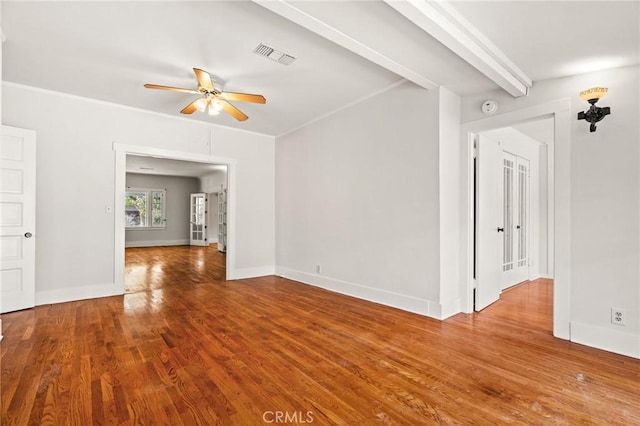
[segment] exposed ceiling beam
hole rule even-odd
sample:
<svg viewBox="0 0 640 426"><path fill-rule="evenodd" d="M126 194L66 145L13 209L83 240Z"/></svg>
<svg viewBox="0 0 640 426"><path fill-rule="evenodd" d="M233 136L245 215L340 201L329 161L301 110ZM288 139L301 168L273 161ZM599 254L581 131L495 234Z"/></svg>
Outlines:
<svg viewBox="0 0 640 426"><path fill-rule="evenodd" d="M517 97L526 95L533 82L513 62L453 7L445 1L421 0L383 0L390 6L459 56L513 96Z"/></svg>
<svg viewBox="0 0 640 426"><path fill-rule="evenodd" d="M426 89L433 90L437 88L439 84L393 60L388 57L331 26L310 15L291 4L283 0L253 0L254 2L275 13L331 41L400 76Z"/></svg>

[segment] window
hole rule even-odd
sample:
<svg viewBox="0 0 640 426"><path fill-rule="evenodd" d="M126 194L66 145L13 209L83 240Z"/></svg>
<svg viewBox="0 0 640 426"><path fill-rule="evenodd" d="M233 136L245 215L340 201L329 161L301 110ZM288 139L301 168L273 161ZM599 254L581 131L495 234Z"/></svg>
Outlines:
<svg viewBox="0 0 640 426"><path fill-rule="evenodd" d="M126 228L131 229L166 228L165 210L166 190L162 189L139 189L129 188L125 194L125 214Z"/></svg>

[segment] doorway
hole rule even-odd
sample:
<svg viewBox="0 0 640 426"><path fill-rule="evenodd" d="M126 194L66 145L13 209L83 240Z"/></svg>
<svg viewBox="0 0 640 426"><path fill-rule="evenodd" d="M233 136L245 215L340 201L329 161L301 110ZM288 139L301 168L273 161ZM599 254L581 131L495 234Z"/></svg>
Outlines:
<svg viewBox="0 0 640 426"><path fill-rule="evenodd" d="M553 121L548 118L483 132L474 135L475 156L474 183L475 214L474 229L474 264L477 284L474 301L474 310L479 311L498 300L502 291L519 283L540 278L550 278L548 255L550 241L547 228L548 202L546 146L553 143Z"/></svg>
<svg viewBox="0 0 640 426"><path fill-rule="evenodd" d="M127 170L127 157L139 157L152 158L157 161L173 161L175 165L185 166L190 170L196 166L222 167L226 170L227 216L227 238L226 251L221 258L224 279L235 279L235 186L236 160L213 156L187 153L154 148L119 144L115 143L114 147L116 159L116 176L114 200L114 212L125 211L125 201ZM126 222L125 215L115 214L114 281L125 293L125 250L126 246L125 235ZM203 178L200 190L208 193L211 181ZM194 247L194 249L210 250L219 254L216 245L209 247ZM206 254L196 256L205 256L195 261L206 259ZM185 219L185 225L188 231L188 219ZM198 261L196 267L202 267L202 263ZM219 181L215 188L221 187ZM186 204L188 214L189 200Z"/></svg>
<svg viewBox="0 0 640 426"><path fill-rule="evenodd" d="M126 155L126 174L125 211L126 220L125 237L125 263L124 288L126 293L154 290L180 282L185 283L222 281L226 280L225 255L217 250L217 238L209 238L217 233L217 226L209 227L208 218L211 214L207 191L227 189L227 165L203 163L135 155Z"/></svg>
<svg viewBox="0 0 640 426"><path fill-rule="evenodd" d="M561 99L466 123L461 126L462 160L464 165L461 178L466 183L462 188L462 205L461 211L465 218L462 225L462 243L465 250L462 273L465 278L462 282L461 293L461 306L463 311L469 313L474 312L474 300L478 287L482 288L480 281L482 266L488 263L474 260L487 253L487 248L476 246L475 222L481 219L476 217L474 205L475 184L474 161L474 142L478 134L487 131L550 119L553 124L553 140L546 142L547 180L544 184L548 190L546 201L548 242L547 267L548 274L553 277L553 336L570 340L570 224L570 153L571 103L569 99ZM497 227L490 232L496 235ZM497 299L501 290L497 290ZM555 167L559 163L563 167ZM474 256L474 250L479 251Z"/></svg>

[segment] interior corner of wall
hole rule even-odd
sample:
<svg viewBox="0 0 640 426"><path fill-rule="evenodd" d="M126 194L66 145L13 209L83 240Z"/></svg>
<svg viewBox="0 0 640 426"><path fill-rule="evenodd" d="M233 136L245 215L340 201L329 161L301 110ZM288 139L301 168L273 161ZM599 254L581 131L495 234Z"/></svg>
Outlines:
<svg viewBox="0 0 640 426"><path fill-rule="evenodd" d="M440 303L440 318L438 319L444 320L452 316L462 312L461 307L461 302L459 298L449 300Z"/></svg>

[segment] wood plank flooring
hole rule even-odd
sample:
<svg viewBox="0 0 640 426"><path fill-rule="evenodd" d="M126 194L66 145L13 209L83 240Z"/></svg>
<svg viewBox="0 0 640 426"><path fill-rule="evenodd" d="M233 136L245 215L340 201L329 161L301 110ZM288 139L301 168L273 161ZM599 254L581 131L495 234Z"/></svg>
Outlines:
<svg viewBox="0 0 640 426"><path fill-rule="evenodd" d="M196 283L225 281L226 275L226 254L217 250L217 244L213 244L207 247L187 246L155 247L127 248L125 252L125 292L130 293L158 289L177 283Z"/></svg>
<svg viewBox="0 0 640 426"><path fill-rule="evenodd" d="M174 266L153 272L170 278L156 281L156 287L122 296L53 305L2 315L5 336L1 348L1 425L49 424L54 425L216 425L306 424L367 425L503 425L640 425L640 361L552 338L550 331L551 282L539 281L509 290L503 300L476 315L461 314L442 322L315 288L278 277L268 277L228 282L219 279L193 280L193 272L182 272ZM202 249L205 270L211 269L204 247L184 252L167 247L167 255L196 259Z"/></svg>
<svg viewBox="0 0 640 426"><path fill-rule="evenodd" d="M552 334L553 326L553 281L548 279L539 279L532 282L528 281L507 289L503 291L500 297L499 303L494 303L482 311L482 315L489 315L493 317L497 320L512 321L518 322L530 327L546 331Z"/></svg>

